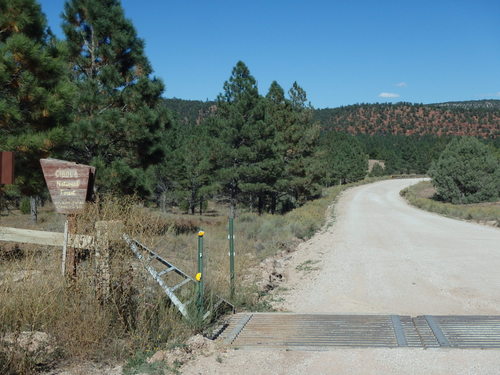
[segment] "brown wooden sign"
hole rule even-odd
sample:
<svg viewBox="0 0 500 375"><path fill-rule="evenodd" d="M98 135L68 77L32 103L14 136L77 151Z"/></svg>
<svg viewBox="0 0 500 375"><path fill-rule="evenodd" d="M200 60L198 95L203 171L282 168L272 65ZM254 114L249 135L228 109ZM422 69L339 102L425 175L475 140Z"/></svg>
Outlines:
<svg viewBox="0 0 500 375"><path fill-rule="evenodd" d="M95 167L75 163L56 159L41 159L40 161L45 179L53 202L57 212L65 214L73 214L82 210L86 201L91 195L95 173Z"/></svg>
<svg viewBox="0 0 500 375"><path fill-rule="evenodd" d="M14 184L14 152L0 152L0 184Z"/></svg>

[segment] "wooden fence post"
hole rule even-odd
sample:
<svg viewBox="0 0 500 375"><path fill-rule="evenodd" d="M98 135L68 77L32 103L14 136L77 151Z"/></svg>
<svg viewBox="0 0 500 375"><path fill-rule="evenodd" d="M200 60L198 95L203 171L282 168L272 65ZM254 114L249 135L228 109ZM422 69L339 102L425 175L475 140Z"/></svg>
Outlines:
<svg viewBox="0 0 500 375"><path fill-rule="evenodd" d="M108 229L108 222L104 221L100 221L95 224L96 231L95 246L96 283L96 290L99 300L104 303L109 299L111 283L110 266L110 245Z"/></svg>
<svg viewBox="0 0 500 375"><path fill-rule="evenodd" d="M64 236L62 254L62 275L64 276L66 272L66 264L67 252L69 236L68 227L68 220L65 220L64 232Z"/></svg>
<svg viewBox="0 0 500 375"><path fill-rule="evenodd" d="M98 221L95 225L96 230L95 247L96 280L97 297L104 303L109 300L111 292L111 266L110 262L111 242L113 241L120 240L123 230L123 223L120 221Z"/></svg>
<svg viewBox="0 0 500 375"><path fill-rule="evenodd" d="M66 265L65 269L66 271L66 275L71 279L76 279L77 273L77 251L75 247L71 244L67 246L66 257ZM76 216L72 214L67 215L68 228L68 234L69 238L75 237L76 231Z"/></svg>

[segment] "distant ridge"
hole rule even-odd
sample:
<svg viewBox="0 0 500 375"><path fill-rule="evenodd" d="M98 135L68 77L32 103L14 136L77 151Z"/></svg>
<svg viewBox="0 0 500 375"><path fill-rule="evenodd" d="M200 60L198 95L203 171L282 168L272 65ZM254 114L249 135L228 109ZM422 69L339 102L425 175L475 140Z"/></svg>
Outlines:
<svg viewBox="0 0 500 375"><path fill-rule="evenodd" d="M462 101L456 101L440 103L430 104L428 105L433 106L448 108L452 108L475 109L496 109L500 110L500 99L482 99L484 100Z"/></svg>
<svg viewBox="0 0 500 375"><path fill-rule="evenodd" d="M467 102L460 102L440 103L427 105L406 103L386 104L360 104L330 109L315 110L315 117L323 127L348 132L354 134L371 134L428 135L440 135L476 136L486 138L496 138L500 133L500 108L496 107L497 101L471 101Z"/></svg>
<svg viewBox="0 0 500 375"><path fill-rule="evenodd" d="M352 134L364 134L435 135L466 135L487 138L497 138L500 134L500 100L490 99L486 100L460 101L428 104L396 103L357 104L335 108L314 109L314 118L326 129L331 129L348 132ZM199 124L203 119L216 110L216 101L182 100L174 97L173 99L164 99L166 107L173 111L181 122Z"/></svg>

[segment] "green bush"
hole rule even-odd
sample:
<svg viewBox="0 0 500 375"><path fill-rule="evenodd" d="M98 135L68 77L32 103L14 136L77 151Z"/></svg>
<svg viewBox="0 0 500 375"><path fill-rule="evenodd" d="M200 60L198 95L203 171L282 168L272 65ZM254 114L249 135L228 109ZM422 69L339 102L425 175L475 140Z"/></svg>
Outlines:
<svg viewBox="0 0 500 375"><path fill-rule="evenodd" d="M20 202L20 206L19 208L22 214L29 214L31 211L30 202L30 198L28 197L23 197Z"/></svg>
<svg viewBox="0 0 500 375"><path fill-rule="evenodd" d="M438 197L444 201L456 204L475 203L489 201L493 201L499 198L500 186L500 160L492 150L475 138L470 137L454 138L442 153L437 161L432 164L429 174L432 178L432 182L437 191Z"/></svg>

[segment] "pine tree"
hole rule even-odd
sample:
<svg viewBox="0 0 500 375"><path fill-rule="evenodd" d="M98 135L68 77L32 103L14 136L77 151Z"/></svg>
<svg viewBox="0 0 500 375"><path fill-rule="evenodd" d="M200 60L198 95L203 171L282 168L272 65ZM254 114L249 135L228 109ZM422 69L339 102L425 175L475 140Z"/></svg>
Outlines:
<svg viewBox="0 0 500 375"><path fill-rule="evenodd" d="M290 103L285 97L284 89L275 81L272 81L266 97L266 121L274 127L276 132L276 151L277 155L276 162L277 171L275 187L270 194L269 211L274 214L277 209L278 204L283 200L287 200L288 190L288 177L286 173L286 157L288 146L286 143L284 130L287 129L289 124L293 122L293 115Z"/></svg>
<svg viewBox="0 0 500 375"><path fill-rule="evenodd" d="M277 169L279 164L275 150L275 127L265 122L265 103L259 95L255 78L250 73L249 68L240 60L233 69L229 80L224 83L224 92L218 96L216 116L209 119L208 124L211 133L214 138L216 167L217 178L220 184L220 192L228 199L230 206L230 215L233 216L237 202L242 202L250 206L257 206L257 210L261 213L265 206L266 200L274 188L278 173Z"/></svg>
<svg viewBox="0 0 500 375"><path fill-rule="evenodd" d="M60 145L65 144L65 126L70 120L72 98L75 91L68 80L63 47L51 34L46 25L46 20L39 5L33 0L0 0L0 148L16 150L16 183L22 194L31 196L33 219L36 219L36 197L46 190L39 162L40 158L54 155Z"/></svg>
<svg viewBox="0 0 500 375"><path fill-rule="evenodd" d="M199 208L200 215L202 214L204 205L209 197L215 190L213 175L213 161L211 158L211 138L207 135L207 130L205 126L194 126L182 125L180 130L177 134L178 140L178 147L172 155L173 159L172 168L173 187L181 207L185 207L188 212L194 215L196 208Z"/></svg>
<svg viewBox="0 0 500 375"><path fill-rule="evenodd" d="M289 92L289 100L285 96L284 91L278 83L273 81L266 96L267 105L266 120L275 126L277 134L277 147L281 172L277 181L276 194L273 198L271 209L272 213L277 206L282 213L303 203L307 200L318 196L321 191L320 183L321 172L318 167L316 154L319 136L319 127L312 119L312 108L307 102L307 94L295 81Z"/></svg>
<svg viewBox="0 0 500 375"><path fill-rule="evenodd" d="M317 197L321 192L320 182L321 174L317 167L317 154L320 129L318 124L313 121L313 110L307 100L307 94L295 81L288 93L291 107L292 117L292 121L282 130L284 142L286 146L285 162L286 166L285 170L288 177L288 190L295 201L295 205L303 204L307 200Z"/></svg>
<svg viewBox="0 0 500 375"><path fill-rule="evenodd" d="M469 137L460 137L452 140L431 167L428 174L432 177L432 183L436 188L438 196L442 199L456 204L473 203L488 201L494 201L498 199L500 195L500 160L492 151L489 147L485 145L475 138Z"/></svg>
<svg viewBox="0 0 500 375"><path fill-rule="evenodd" d="M326 172L325 181L327 185L342 184L353 182L363 179L366 176L368 168L368 158L360 142L354 136L343 133L330 132L323 137L323 152L325 164L324 169Z"/></svg>
<svg viewBox="0 0 500 375"><path fill-rule="evenodd" d="M70 0L65 5L63 16L63 29L66 35L69 52L69 60L72 70L72 77L78 88L77 104L75 108L75 121L72 126L73 142L72 155L81 162L89 163L98 167L98 186L105 190L111 190L123 193L138 193L145 196L153 188L148 167L162 162L164 155L164 131L171 124L166 110L162 104L161 95L164 88L162 82L155 78L150 78L152 71L150 64L144 53L144 42L138 37L132 24L125 16L119 0Z"/></svg>

